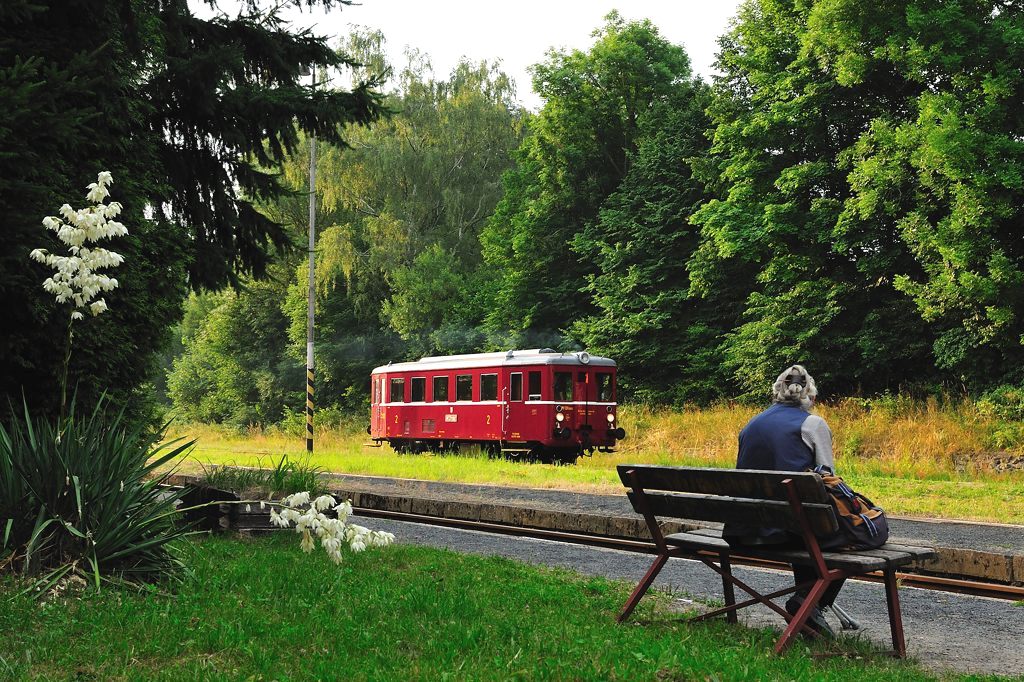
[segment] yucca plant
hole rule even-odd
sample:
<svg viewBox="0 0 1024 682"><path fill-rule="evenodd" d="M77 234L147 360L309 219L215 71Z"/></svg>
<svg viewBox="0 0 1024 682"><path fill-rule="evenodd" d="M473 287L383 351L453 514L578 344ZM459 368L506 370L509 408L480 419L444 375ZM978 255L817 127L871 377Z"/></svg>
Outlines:
<svg viewBox="0 0 1024 682"><path fill-rule="evenodd" d="M44 593L61 581L77 575L99 588L103 582L150 582L176 575L183 566L171 543L190 531L177 522L180 494L162 487L170 471L158 475L156 471L186 451L193 443L179 440L158 446L163 434L125 421L123 410L108 416L109 401L101 400L85 417L77 416L73 400L67 416L58 422L31 416L25 407L23 418L12 418L7 426L0 424L0 570L17 572L32 577L31 588Z"/></svg>

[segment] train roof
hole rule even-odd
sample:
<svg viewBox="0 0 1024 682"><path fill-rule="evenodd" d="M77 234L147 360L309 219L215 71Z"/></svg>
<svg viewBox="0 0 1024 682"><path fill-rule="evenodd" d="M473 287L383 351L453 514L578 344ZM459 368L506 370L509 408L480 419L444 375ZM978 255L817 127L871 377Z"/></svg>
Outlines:
<svg viewBox="0 0 1024 682"><path fill-rule="evenodd" d="M394 363L374 368L373 374L390 372L423 370L428 371L506 366L548 365L589 366L616 367L615 361L609 358L589 355L587 352L563 353L547 348L542 349L514 350L503 352L424 357L418 361Z"/></svg>

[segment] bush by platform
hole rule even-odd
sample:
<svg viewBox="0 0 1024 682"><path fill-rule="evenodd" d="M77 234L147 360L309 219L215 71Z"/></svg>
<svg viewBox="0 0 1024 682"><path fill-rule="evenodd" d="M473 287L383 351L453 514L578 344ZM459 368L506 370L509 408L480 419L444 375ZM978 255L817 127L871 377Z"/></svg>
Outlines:
<svg viewBox="0 0 1024 682"><path fill-rule="evenodd" d="M123 412L113 412L102 399L90 412L72 409L63 421L33 417L27 411L0 427L0 572L22 574L33 578L29 584L41 594L62 581L84 580L98 588L105 581L149 582L178 574L183 564L170 544L189 531L177 523L175 507L180 494L160 488L170 470L166 467L192 445L179 440L158 445L164 434L151 432L141 425L126 423Z"/></svg>

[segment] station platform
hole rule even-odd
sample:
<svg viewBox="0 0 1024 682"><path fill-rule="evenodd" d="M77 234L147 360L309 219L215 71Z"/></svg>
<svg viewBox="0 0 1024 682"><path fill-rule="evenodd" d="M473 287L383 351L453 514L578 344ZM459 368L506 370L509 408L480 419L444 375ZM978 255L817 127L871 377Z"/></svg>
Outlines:
<svg viewBox="0 0 1024 682"><path fill-rule="evenodd" d="M607 495L558 490L444 482L341 474L325 474L331 491L349 495L357 506L380 508L389 511L431 511L435 514L480 520L489 515L498 515L496 520L540 527L579 532L648 538L642 519L633 510L625 494ZM891 541L902 544L935 546L939 553L939 558L920 568L926 572L1015 585L1024 584L1024 526L963 521L890 516ZM715 525L702 522L690 522L690 527Z"/></svg>

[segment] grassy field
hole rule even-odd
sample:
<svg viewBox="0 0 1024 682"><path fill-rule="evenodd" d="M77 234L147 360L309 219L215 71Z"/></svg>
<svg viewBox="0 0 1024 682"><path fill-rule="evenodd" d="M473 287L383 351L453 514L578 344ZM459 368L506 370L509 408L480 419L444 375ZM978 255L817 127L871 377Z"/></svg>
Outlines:
<svg viewBox="0 0 1024 682"><path fill-rule="evenodd" d="M631 586L564 571L536 568L499 558L475 557L442 550L398 546L347 556L340 566L330 564L321 551L309 556L299 552L294 534L279 534L254 540L212 538L186 544L191 575L170 594L109 590L100 595L67 596L42 604L12 595L17 585L0 581L0 680L924 680L934 678L911 663L871 655L866 644L855 640L815 645L810 654L840 651L851 657L809 656L808 647L800 642L783 658L769 652L778 633L726 624L680 625L668 596L645 600L640 616L655 622L643 626L616 626L614 617Z"/></svg>
<svg viewBox="0 0 1024 682"><path fill-rule="evenodd" d="M883 403L849 400L817 409L833 429L838 473L893 514L956 518L1024 524L1024 471L999 471L1000 464L1021 456L1022 447L1005 443L1008 425L980 414L971 405L899 402ZM722 406L706 410L676 411L623 407L619 419L629 435L614 454L597 453L573 466L555 466L495 460L473 453L456 456L397 455L388 448L366 448L365 425L357 420L340 428L323 430L317 434L315 456L309 463L326 471L447 481L550 488L619 494L622 489L615 473L615 465L624 462L734 467L737 433L757 409L745 406ZM199 439L192 459L182 465L195 472L204 464L266 465L284 455L301 462L305 457L303 439L273 429L244 432L226 428L188 425L177 427L175 434Z"/></svg>

